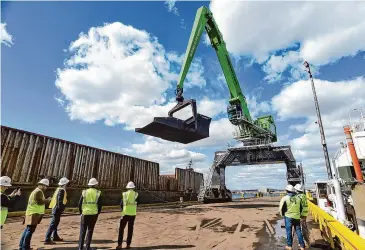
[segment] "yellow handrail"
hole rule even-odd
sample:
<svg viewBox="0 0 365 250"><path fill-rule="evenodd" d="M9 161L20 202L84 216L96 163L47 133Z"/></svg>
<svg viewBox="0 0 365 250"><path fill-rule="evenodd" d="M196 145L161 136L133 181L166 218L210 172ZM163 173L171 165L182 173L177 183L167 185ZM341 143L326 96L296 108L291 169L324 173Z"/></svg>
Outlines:
<svg viewBox="0 0 365 250"><path fill-rule="evenodd" d="M310 201L308 201L309 209L315 221L319 223L320 230L321 230L325 239L330 244L332 248L336 248L335 247L334 239L337 238L343 250L365 250L365 239L362 238L354 232L349 229L323 210Z"/></svg>

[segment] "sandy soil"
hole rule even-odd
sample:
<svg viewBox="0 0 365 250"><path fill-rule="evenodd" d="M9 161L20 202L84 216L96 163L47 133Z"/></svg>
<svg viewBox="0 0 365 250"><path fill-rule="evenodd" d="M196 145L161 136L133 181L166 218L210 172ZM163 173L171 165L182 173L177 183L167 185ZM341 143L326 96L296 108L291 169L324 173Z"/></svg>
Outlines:
<svg viewBox="0 0 365 250"><path fill-rule="evenodd" d="M137 215L132 245L133 249L236 249L277 249L277 245L272 240L278 227L277 216L278 205L280 198L262 197L264 198L255 198L237 202L214 204L196 205L183 208L157 208L140 210ZM58 234L66 241L52 245L43 245L44 236L51 219L45 218L37 228L32 239L32 248L37 249L47 249L60 250L77 249L77 244L79 232L80 215L62 216ZM95 228L92 243L93 249L115 249L118 235L120 212L108 212L100 215ZM2 249L17 249L21 234L24 228L20 218L10 218L2 231Z"/></svg>

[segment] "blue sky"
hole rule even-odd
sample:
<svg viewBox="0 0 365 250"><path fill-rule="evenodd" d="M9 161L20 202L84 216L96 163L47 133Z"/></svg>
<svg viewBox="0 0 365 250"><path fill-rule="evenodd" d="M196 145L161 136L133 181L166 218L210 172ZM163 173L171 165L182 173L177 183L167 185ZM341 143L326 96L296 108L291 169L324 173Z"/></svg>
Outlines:
<svg viewBox="0 0 365 250"><path fill-rule="evenodd" d="M172 104L173 93L197 8L203 5L210 7L220 28L232 56L238 77L252 113L255 117L270 113L274 115L278 128L279 144L291 145L296 159L302 162L309 182L326 177L323 162L320 141L310 86L302 65L303 60L308 60L313 66L330 152L334 153L343 137L342 126L347 123L348 109L365 107L365 45L364 3L345 4L340 2L326 3L267 3L235 2L223 8L220 2L160 2L2 2L1 89L2 93L1 124L97 147L120 152L160 162L162 173L172 173L175 166L184 167L192 158L198 171L206 172L210 165L215 151L224 149L228 142L235 145L231 133L233 129L227 120L225 111L228 98L228 91L214 51L202 38L186 83L185 98L197 98L199 112L213 117L210 138L191 145L181 145L143 136L135 133L133 128L146 124L156 115L163 117ZM285 184L285 167L281 165L227 167L227 184L230 189L268 186L281 189ZM130 44L139 46L140 50L133 54L130 49ZM100 40L100 36L113 42L108 46Z"/></svg>

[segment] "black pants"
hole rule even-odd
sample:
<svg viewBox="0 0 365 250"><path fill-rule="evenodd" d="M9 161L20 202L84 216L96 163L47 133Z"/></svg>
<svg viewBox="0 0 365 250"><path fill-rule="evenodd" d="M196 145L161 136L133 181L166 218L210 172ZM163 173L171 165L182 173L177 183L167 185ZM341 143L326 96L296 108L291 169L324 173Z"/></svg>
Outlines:
<svg viewBox="0 0 365 250"><path fill-rule="evenodd" d="M62 212L54 212L56 213L52 214L52 219L45 237L45 241L47 241L51 240L51 236L52 237L55 239L59 238L57 231L57 228L60 222L60 217L61 219Z"/></svg>
<svg viewBox="0 0 365 250"><path fill-rule="evenodd" d="M98 216L99 215L82 215L81 218L80 232L79 243L79 249L83 249L84 241L86 233L87 233L86 240L86 249L90 249L90 245L92 238L93 232Z"/></svg>
<svg viewBox="0 0 365 250"><path fill-rule="evenodd" d="M135 219L135 216L124 215L120 220L120 223L118 239L118 245L121 245L123 241L123 238L124 230L128 222L128 228L127 241L127 245L130 245L132 241L133 232Z"/></svg>

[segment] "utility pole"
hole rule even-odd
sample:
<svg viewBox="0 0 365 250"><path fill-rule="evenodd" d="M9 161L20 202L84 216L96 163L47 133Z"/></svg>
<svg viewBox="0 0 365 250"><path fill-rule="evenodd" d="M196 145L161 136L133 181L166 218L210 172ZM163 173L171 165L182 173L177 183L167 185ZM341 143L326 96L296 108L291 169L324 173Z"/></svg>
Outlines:
<svg viewBox="0 0 365 250"><path fill-rule="evenodd" d="M313 93L316 110L318 120L318 124L320 129L321 138L322 142L322 146L324 153L325 162L328 176L329 181L330 180L333 178L330 163L326 141L323 127L321 117L318 101L317 97L314 83L309 64L306 60L304 63L305 68L308 73L311 81L312 91Z"/></svg>

